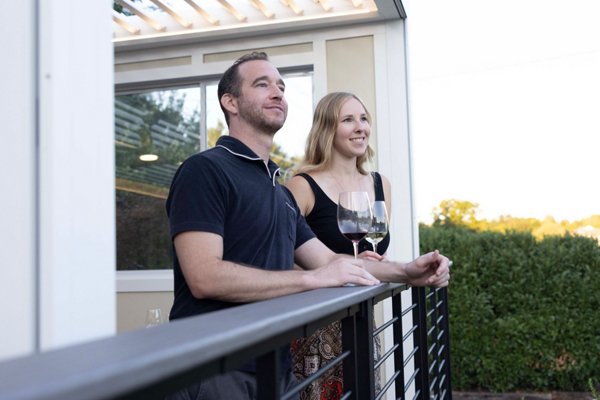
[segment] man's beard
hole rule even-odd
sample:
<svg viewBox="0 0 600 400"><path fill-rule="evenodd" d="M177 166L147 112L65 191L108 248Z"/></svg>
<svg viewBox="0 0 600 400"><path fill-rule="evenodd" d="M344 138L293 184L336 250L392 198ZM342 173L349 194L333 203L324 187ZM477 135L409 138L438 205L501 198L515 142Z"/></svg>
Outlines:
<svg viewBox="0 0 600 400"><path fill-rule="evenodd" d="M270 120L266 118L260 106L255 103L245 101L242 96L239 99L239 116L259 131L263 132L270 135L273 135L282 128L283 125L287 116L286 114L282 120L276 119L274 118Z"/></svg>

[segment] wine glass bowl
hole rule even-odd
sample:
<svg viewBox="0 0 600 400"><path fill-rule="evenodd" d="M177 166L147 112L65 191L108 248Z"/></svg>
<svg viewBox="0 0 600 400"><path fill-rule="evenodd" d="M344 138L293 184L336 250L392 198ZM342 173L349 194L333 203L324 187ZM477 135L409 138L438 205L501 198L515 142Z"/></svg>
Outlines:
<svg viewBox="0 0 600 400"><path fill-rule="evenodd" d="M380 241L384 239L388 232L389 228L389 222L386 208L385 201L374 201L372 207L372 222L368 232L366 236L366 240L370 242L373 247L373 251L377 253L377 245Z"/></svg>
<svg viewBox="0 0 600 400"><path fill-rule="evenodd" d="M146 312L145 323L145 327L147 328L157 326L163 323L162 312L160 308L151 308L153 309L148 309Z"/></svg>
<svg viewBox="0 0 600 400"><path fill-rule="evenodd" d="M368 233L372 220L371 208L367 192L340 192L337 210L337 215L338 227L341 233L348 239L352 241L355 259L358 257L358 244Z"/></svg>

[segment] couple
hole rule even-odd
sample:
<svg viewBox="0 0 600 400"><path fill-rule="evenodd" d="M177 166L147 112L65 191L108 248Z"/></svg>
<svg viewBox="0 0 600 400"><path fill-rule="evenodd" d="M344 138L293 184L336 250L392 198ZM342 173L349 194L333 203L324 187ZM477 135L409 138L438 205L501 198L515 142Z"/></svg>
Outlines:
<svg viewBox="0 0 600 400"><path fill-rule="evenodd" d="M174 250L175 297L170 319L184 318L241 304L324 287L338 287L348 283L359 285L375 285L381 282L403 282L418 286L447 286L449 277L448 259L434 251L407 263L389 261L370 251L357 260L350 256L338 254L331 250L352 254L351 243L342 237L349 251L319 240L319 220L313 221L314 233L306 221L316 214L328 219L327 200L337 198L337 192L363 190L374 196L373 176L364 172L363 163L372 155L368 143L370 117L358 99L350 95L334 94L326 96L318 105L307 146L307 154L315 156L305 160L304 170L309 174L292 178L287 189L277 183L279 167L269 159L274 135L286 121L285 82L266 54L256 52L241 57L223 75L218 86L218 95L230 135L221 137L214 148L192 156L181 165L173 179L167 205ZM256 395L255 366L251 363L238 370L209 378L174 394L170 399L253 399ZM288 390L296 384L288 352L282 352L282 390ZM335 223L324 221L321 228L326 230L323 239L331 238ZM383 190L389 203L390 184L383 178ZM302 269L293 269L296 263Z"/></svg>

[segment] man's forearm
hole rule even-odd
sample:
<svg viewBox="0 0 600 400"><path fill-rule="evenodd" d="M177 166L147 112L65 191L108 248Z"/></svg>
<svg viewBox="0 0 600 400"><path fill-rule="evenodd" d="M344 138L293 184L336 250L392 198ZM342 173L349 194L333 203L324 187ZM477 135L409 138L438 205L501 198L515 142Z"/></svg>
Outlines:
<svg viewBox="0 0 600 400"><path fill-rule="evenodd" d="M195 297L200 298L209 298L223 301L240 303L257 301L299 292L311 289L314 283L307 271L296 270L282 271L269 271L221 260L218 264L203 267L194 277L185 277Z"/></svg>
<svg viewBox="0 0 600 400"><path fill-rule="evenodd" d="M405 268L405 263L392 261L380 261L364 260L364 265L368 272L370 273L382 282L405 283L409 283L409 278L406 273Z"/></svg>

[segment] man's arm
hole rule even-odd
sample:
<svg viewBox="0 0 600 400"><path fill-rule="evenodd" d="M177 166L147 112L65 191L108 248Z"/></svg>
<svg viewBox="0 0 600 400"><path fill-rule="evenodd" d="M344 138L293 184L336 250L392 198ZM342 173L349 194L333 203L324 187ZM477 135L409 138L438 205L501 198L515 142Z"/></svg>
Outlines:
<svg viewBox="0 0 600 400"><path fill-rule="evenodd" d="M188 231L177 235L174 240L174 244L184 277L194 297L215 299L232 302L251 302L323 287L341 286L346 283L362 285L371 285L379 283L357 264L329 258L333 253L321 243L315 239L310 240L299 248L303 248L310 242L318 242L324 248L316 247L326 251L318 257L311 257L312 262L321 262L322 267L311 270L269 271L222 260L223 248L222 236L213 233L194 231ZM306 251L311 251L307 246Z"/></svg>
<svg viewBox="0 0 600 400"><path fill-rule="evenodd" d="M385 282L406 283L415 286L429 286L444 287L448 285L449 275L449 260L437 251L425 254L408 263L385 261L376 261L368 259L354 260L353 256L335 254L316 238L305 243L297 249L295 254L298 264L306 269L314 269L321 265L333 264L340 265L358 265L362 267L378 280Z"/></svg>

